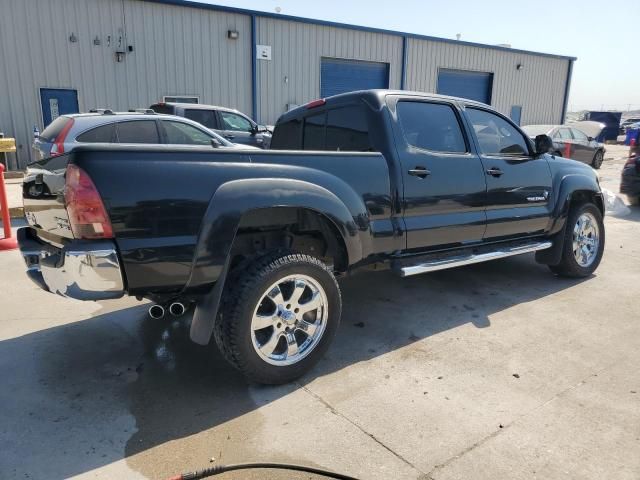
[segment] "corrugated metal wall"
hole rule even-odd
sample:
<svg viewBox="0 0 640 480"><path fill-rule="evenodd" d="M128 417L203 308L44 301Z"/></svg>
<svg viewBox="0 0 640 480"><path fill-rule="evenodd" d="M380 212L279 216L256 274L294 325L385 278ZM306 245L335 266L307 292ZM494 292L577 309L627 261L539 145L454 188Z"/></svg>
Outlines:
<svg viewBox="0 0 640 480"><path fill-rule="evenodd" d="M302 104L320 97L320 70L322 57L330 57L390 63L389 81L391 88L400 88L402 63L402 38L398 36L338 28L259 17L257 21L257 43L261 45L270 45L272 49L272 61L258 60L257 73L259 97L258 104L258 119L264 123L273 123L285 110L287 104Z"/></svg>
<svg viewBox="0 0 640 480"><path fill-rule="evenodd" d="M493 85L492 106L504 114L509 115L512 105L522 105L522 125L531 124L555 124L561 120L566 82L570 60L560 58L546 57L529 54L410 38L408 44L408 57L406 79L406 89L436 93L437 86L438 68L444 68L479 71L493 73ZM517 70L518 63L523 65L522 70Z"/></svg>
<svg viewBox="0 0 640 480"><path fill-rule="evenodd" d="M2 0L0 20L0 130L18 139L20 166L24 166L30 157L31 132L34 124L42 128L39 87L77 89L80 111L102 106L124 111L132 107L145 107L167 95L197 95L201 102L233 107L252 114L252 67L251 16L246 13L177 6L141 0ZM390 65L390 88L401 88L403 37L399 34L366 31L263 16L256 14L256 44L272 46L272 61L257 60L257 121L272 124L289 104L302 104L320 96L320 70L322 57L384 62ZM477 70L494 73L492 105L507 115L513 105L522 105L522 123L557 123L561 118L569 59L410 38L407 43L406 89L436 92L438 68ZM115 50L134 47L121 64L115 61ZM229 40L226 33L230 29L239 31L238 40ZM72 33L78 38L76 43L68 41ZM515 68L519 62L525 67L519 71ZM97 36L101 45L93 45Z"/></svg>
<svg viewBox="0 0 640 480"><path fill-rule="evenodd" d="M0 54L2 69L0 75L0 131L17 137L21 167L30 159L31 132L34 124L42 128L39 87L77 89L80 111L103 106L123 111L133 107L146 107L168 95L197 95L201 102L231 106L247 112L251 111L251 51L250 16L160 4L135 0L2 0L3 11L12 13L0 15ZM115 62L115 51L120 48L124 51L129 44L135 49L120 63ZM241 32L238 40L226 39L229 28ZM68 41L72 32L78 38L76 44ZM100 46L92 44L95 37L100 39Z"/></svg>

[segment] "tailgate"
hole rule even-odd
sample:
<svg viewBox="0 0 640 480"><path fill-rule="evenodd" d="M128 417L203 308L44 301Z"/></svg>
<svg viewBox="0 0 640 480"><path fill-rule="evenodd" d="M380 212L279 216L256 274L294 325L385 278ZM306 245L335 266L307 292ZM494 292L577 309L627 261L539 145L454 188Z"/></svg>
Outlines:
<svg viewBox="0 0 640 480"><path fill-rule="evenodd" d="M64 239L72 239L73 235L65 206L64 193L66 167L69 160L68 154L56 157L50 158L31 164L28 168L23 181L23 200L25 216L29 224L37 230L39 237L57 243L62 243Z"/></svg>

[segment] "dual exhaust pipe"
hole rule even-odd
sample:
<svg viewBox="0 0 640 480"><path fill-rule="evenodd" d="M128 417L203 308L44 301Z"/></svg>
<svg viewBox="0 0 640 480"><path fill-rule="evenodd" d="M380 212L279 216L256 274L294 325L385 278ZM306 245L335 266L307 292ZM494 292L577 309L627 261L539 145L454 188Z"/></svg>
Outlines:
<svg viewBox="0 0 640 480"><path fill-rule="evenodd" d="M164 317L166 312L164 306L157 304L155 304L148 308L148 315L153 319L160 319ZM185 305L180 302L173 302L168 306L168 311L172 316L177 317L181 316L185 313L186 309Z"/></svg>

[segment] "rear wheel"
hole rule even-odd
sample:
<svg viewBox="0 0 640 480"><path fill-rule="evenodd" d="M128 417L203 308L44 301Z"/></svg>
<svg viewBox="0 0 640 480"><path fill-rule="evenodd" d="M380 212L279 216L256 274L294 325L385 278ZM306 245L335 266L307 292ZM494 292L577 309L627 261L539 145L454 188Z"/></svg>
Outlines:
<svg viewBox="0 0 640 480"><path fill-rule="evenodd" d="M605 232L601 212L594 204L586 203L572 209L568 215L561 261L558 265L548 266L555 273L562 276L577 278L587 277L595 271L601 260L604 249L605 239Z"/></svg>
<svg viewBox="0 0 640 480"><path fill-rule="evenodd" d="M280 384L292 381L307 372L325 353L337 331L341 314L341 299L338 285L330 269L319 260L307 255L279 252L262 257L252 263L244 271L232 276L228 285L222 310L216 322L215 339L226 359L252 381L268 384Z"/></svg>
<svg viewBox="0 0 640 480"><path fill-rule="evenodd" d="M591 165L594 169L599 169L601 166L603 162L604 154L602 150L598 150L595 154L593 159Z"/></svg>

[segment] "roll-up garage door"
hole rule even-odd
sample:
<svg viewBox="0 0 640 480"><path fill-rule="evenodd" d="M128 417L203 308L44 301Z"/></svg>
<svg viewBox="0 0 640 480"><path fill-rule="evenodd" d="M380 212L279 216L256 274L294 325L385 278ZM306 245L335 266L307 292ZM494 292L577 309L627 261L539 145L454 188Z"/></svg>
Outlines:
<svg viewBox="0 0 640 480"><path fill-rule="evenodd" d="M438 75L437 93L447 95L465 98L482 102L487 104L491 103L493 77L493 73L446 69L440 69Z"/></svg>
<svg viewBox="0 0 640 480"><path fill-rule="evenodd" d="M342 59L322 58L321 63L321 97L325 98L330 96L357 90L380 88L385 89L389 87L389 64L385 63Z"/></svg>

